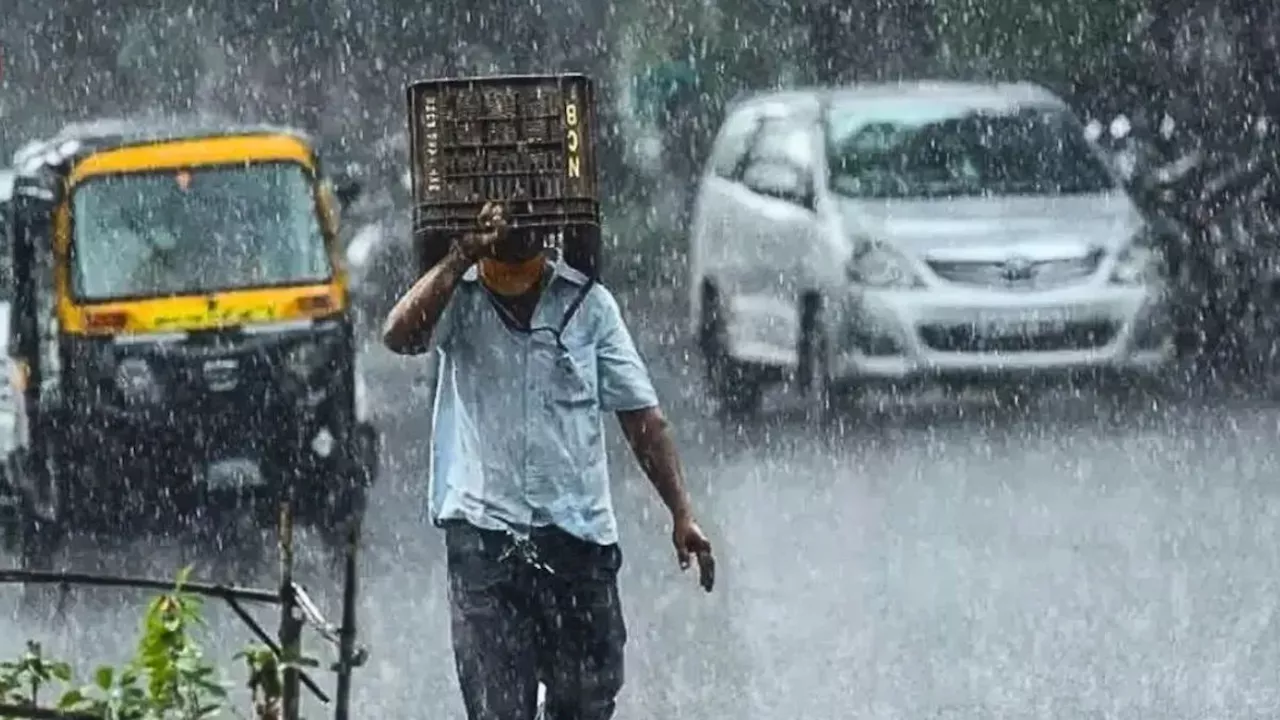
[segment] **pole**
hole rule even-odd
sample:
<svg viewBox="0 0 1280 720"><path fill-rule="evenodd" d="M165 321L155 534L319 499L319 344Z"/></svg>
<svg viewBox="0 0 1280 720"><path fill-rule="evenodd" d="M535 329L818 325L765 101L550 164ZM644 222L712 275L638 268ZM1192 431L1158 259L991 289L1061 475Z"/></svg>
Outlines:
<svg viewBox="0 0 1280 720"><path fill-rule="evenodd" d="M288 488L281 507L279 547L280 555L280 599L281 611L279 631L279 641L283 666L281 696L282 720L300 720L300 678L297 664L301 657L301 635L303 624L297 605L293 583L294 555L292 503L292 488Z"/></svg>
<svg viewBox="0 0 1280 720"><path fill-rule="evenodd" d="M345 560L345 571L343 595L342 617L340 622L338 671L335 706L335 720L349 720L351 677L355 663L355 642L357 634L356 621L356 606L358 589L357 556L360 533L360 520L358 516L350 521Z"/></svg>

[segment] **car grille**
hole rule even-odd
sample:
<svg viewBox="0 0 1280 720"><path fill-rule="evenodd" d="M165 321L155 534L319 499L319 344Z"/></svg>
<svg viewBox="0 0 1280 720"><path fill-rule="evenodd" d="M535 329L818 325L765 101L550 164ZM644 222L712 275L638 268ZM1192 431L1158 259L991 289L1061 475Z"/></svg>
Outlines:
<svg viewBox="0 0 1280 720"><path fill-rule="evenodd" d="M1104 347L1114 339L1118 331L1117 323L1102 321L1069 323L1057 331L1023 335L1002 335L988 334L971 325L950 325L932 324L921 326L918 331L922 340L931 350L945 352L974 353L1006 353L1086 350Z"/></svg>
<svg viewBox="0 0 1280 720"><path fill-rule="evenodd" d="M1075 284L1093 276L1098 269L1103 258L1103 252L1095 252L1085 257L1031 262L1018 266L1005 262L941 261L929 261L929 266L936 275L947 281L963 285L1011 290L1045 290Z"/></svg>

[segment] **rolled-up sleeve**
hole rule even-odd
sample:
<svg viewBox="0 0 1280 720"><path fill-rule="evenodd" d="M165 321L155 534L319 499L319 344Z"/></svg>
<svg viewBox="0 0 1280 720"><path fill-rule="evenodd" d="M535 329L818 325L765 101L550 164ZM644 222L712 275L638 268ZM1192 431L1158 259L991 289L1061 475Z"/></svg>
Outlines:
<svg viewBox="0 0 1280 720"><path fill-rule="evenodd" d="M656 407L659 403L650 375L623 320L616 300L606 288L597 285L593 292L596 296L597 332L596 352L597 356L599 401L602 409L609 412L624 412Z"/></svg>
<svg viewBox="0 0 1280 720"><path fill-rule="evenodd" d="M449 299L441 313L431 335L427 340L427 349L432 350L438 350L448 351L449 346L457 331L459 310L458 306L462 300L461 295L465 288L459 286Z"/></svg>

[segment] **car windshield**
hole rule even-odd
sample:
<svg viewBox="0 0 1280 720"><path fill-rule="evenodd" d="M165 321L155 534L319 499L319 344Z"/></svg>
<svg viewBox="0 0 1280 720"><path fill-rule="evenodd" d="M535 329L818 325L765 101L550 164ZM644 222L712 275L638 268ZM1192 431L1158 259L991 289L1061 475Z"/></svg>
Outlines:
<svg viewBox="0 0 1280 720"><path fill-rule="evenodd" d="M72 206L74 228L72 290L83 301L196 294L233 289L324 282L333 272L323 237L311 180L302 167L291 163L268 163L230 167L107 176L86 181L74 191Z"/></svg>
<svg viewBox="0 0 1280 720"><path fill-rule="evenodd" d="M962 196L1061 195L1103 193L1114 189L1117 184L1104 162L1086 138L1083 126L1066 109L1038 107L1002 108L994 111L905 101L879 104L850 103L833 105L829 112L831 185L834 192L847 197L885 199L930 198Z"/></svg>

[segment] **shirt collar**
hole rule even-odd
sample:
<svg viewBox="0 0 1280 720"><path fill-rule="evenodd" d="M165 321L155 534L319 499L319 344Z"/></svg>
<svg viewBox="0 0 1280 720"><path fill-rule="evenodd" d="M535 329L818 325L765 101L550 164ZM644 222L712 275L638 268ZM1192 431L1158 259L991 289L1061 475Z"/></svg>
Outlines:
<svg viewBox="0 0 1280 720"><path fill-rule="evenodd" d="M578 286L586 284L588 277L562 260L556 259L548 259L547 264L555 278L564 280ZM474 264L461 276L464 282L476 282L479 278L479 270L478 265Z"/></svg>

